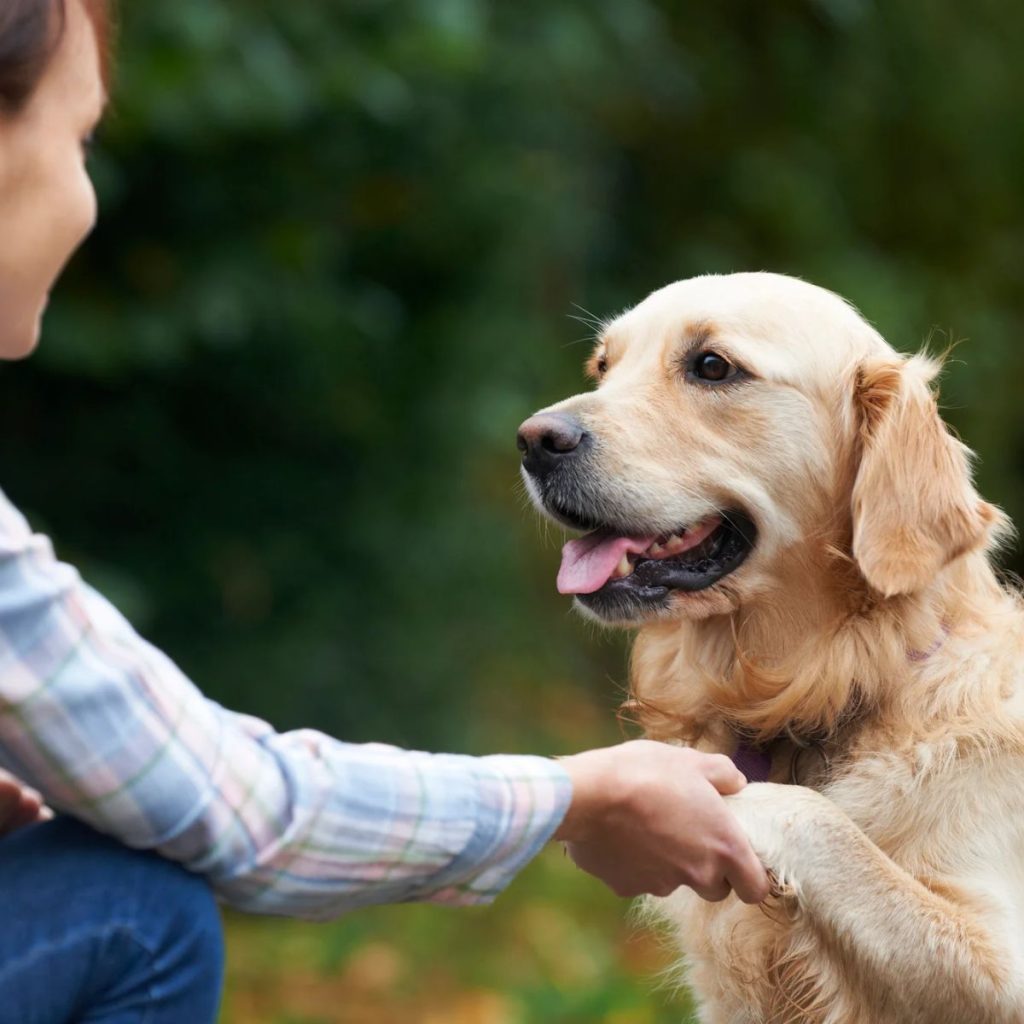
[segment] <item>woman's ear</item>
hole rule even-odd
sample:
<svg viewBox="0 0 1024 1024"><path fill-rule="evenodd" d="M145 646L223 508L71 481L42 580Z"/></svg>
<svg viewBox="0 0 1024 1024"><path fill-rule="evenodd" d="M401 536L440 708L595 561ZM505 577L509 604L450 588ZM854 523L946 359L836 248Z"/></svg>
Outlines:
<svg viewBox="0 0 1024 1024"><path fill-rule="evenodd" d="M929 384L940 368L932 358L916 356L906 360L880 359L863 363L856 372L855 403L860 418L861 454L852 491L853 556L869 585L886 596L914 593L929 584L944 566L961 555L986 544L993 529L1003 524L1002 512L980 499L971 482L968 448L950 434L941 418Z"/></svg>

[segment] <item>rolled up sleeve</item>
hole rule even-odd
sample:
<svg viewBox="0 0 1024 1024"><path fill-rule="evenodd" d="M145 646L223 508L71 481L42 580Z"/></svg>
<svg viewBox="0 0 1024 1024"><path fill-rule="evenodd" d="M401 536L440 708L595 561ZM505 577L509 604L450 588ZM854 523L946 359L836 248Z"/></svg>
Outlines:
<svg viewBox="0 0 1024 1024"><path fill-rule="evenodd" d="M322 919L373 903L420 900L465 904L491 901L557 829L572 796L570 779L555 760L507 755L479 758L401 750L380 744L347 744L310 729L280 734L262 720L229 711L204 697L168 657L138 636L112 605L81 581L75 569L56 560L47 537L32 534L19 512L0 493L0 764L40 790L50 804L137 848L151 848L207 876L225 901L247 911Z"/></svg>

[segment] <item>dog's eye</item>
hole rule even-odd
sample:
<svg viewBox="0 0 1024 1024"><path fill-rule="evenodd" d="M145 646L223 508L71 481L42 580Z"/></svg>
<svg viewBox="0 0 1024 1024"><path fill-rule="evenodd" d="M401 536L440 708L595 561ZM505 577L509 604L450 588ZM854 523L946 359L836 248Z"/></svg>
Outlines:
<svg viewBox="0 0 1024 1024"><path fill-rule="evenodd" d="M715 352L702 352L695 357L692 364L692 373L700 380L715 383L724 381L736 375L737 368Z"/></svg>
<svg viewBox="0 0 1024 1024"><path fill-rule="evenodd" d="M605 355L601 355L596 362L596 371L599 377L603 376L607 371L608 366L607 363L607 359Z"/></svg>

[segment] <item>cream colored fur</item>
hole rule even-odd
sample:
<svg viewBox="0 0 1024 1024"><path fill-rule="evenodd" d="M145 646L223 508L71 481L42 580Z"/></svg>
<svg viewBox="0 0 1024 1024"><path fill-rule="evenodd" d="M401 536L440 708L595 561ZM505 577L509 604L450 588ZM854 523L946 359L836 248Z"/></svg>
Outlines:
<svg viewBox="0 0 1024 1024"><path fill-rule="evenodd" d="M706 592L676 594L668 611L640 626L633 659L631 707L653 737L732 753L741 734L769 746L776 783L752 784L730 801L761 858L779 879L779 893L761 907L703 903L687 890L651 904L674 927L706 1024L1003 1024L1024 1021L1024 615L1016 592L999 583L988 554L1006 528L1003 516L974 493L966 450L943 426L929 385L938 367L928 357L901 357L841 299L821 289L774 274L700 278L669 285L607 326L594 359L608 368L598 389L555 406L579 417L600 442L593 468L614 507L634 509L639 520L669 531L729 507L744 507L759 527L758 544L746 564ZM679 371L679 353L696 344L729 357L750 373L740 386L716 389L689 383Z"/></svg>

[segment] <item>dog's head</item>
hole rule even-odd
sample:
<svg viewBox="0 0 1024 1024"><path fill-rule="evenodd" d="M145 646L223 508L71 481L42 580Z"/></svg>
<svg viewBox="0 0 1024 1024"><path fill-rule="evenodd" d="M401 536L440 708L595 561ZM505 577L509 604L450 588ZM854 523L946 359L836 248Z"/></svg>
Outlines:
<svg viewBox="0 0 1024 1024"><path fill-rule="evenodd" d="M779 275L757 273L702 277L668 285L613 321L602 332L587 368L598 387L543 410L521 425L519 437L525 483L540 510L586 535L565 545L558 587L596 620L629 625L664 617L701 618L734 610L773 588L790 567L829 548L847 549L865 586L882 598L923 589L951 560L985 544L1000 514L979 499L971 484L967 451L943 425L928 384L938 368L927 357L902 358L844 301L823 289Z"/></svg>

